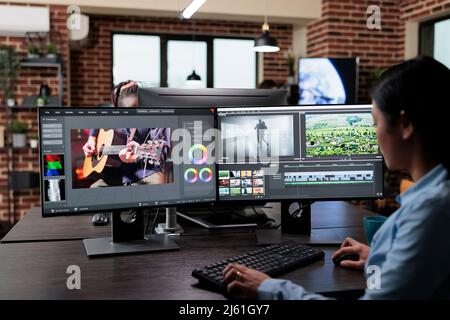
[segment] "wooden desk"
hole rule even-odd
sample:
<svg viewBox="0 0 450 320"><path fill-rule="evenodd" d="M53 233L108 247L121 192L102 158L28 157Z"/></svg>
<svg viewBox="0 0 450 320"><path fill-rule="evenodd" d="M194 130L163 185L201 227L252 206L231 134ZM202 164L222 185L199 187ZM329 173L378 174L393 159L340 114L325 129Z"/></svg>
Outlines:
<svg viewBox="0 0 450 320"><path fill-rule="evenodd" d="M197 288L198 281L190 275L194 268L255 249L256 245L256 238L254 234L229 234L210 236L186 236L179 238L180 251L91 259L86 256L82 241L12 243L0 245L0 299L157 299L224 299L223 295ZM333 293L347 291L360 290L365 287L365 282L361 273L334 267L330 257L336 248L330 247L320 247L326 254L325 259L287 274L283 278L292 280L302 285L311 292ZM68 290L66 286L67 277L66 270L69 265L78 265L81 269L81 290Z"/></svg>
<svg viewBox="0 0 450 320"><path fill-rule="evenodd" d="M33 208L23 217L1 241L1 243L26 242L44 241L79 240L88 238L103 237L108 237L111 233L111 228L110 224L106 226L95 226L91 223L92 215L83 215L63 216L47 218L42 218L40 208ZM337 228L362 228L362 221L364 216L375 215L370 211L356 207L348 203L340 201L332 201L328 202L317 202L312 205L312 229ZM270 203L271 209L264 209L268 214L279 218L280 214L280 203ZM204 230L197 228L196 233L209 233L205 228ZM185 220L178 220L184 226Z"/></svg>

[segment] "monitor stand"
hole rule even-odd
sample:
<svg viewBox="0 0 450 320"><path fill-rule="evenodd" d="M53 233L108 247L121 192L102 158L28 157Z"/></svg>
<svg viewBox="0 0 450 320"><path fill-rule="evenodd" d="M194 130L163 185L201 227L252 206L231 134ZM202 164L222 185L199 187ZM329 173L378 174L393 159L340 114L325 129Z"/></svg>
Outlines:
<svg viewBox="0 0 450 320"><path fill-rule="evenodd" d="M86 252L89 257L113 256L118 255L143 253L163 251L173 250L177 250L180 248L167 234L145 235L145 230L144 215L142 209L137 209L135 215L130 215L128 211L114 210L111 215L112 221L112 237L87 239L83 240Z"/></svg>
<svg viewBox="0 0 450 320"><path fill-rule="evenodd" d="M182 227L177 223L177 208L175 207L169 207L171 208L166 208L166 222L164 223L158 224L157 228L155 228L155 233L158 234L164 234L172 236L180 236L182 235L184 231Z"/></svg>
<svg viewBox="0 0 450 320"><path fill-rule="evenodd" d="M259 225L254 221L256 220L244 215L245 213L243 207L237 208L223 208L213 210L205 208L195 208L189 209L186 213L182 212L177 212L177 215L196 224L208 229L219 229L242 228L255 228Z"/></svg>

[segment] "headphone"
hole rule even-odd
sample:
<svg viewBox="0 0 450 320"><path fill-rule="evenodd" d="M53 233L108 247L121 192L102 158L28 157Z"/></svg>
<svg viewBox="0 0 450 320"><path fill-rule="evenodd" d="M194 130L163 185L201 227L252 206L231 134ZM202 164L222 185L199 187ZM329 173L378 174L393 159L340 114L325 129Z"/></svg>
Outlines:
<svg viewBox="0 0 450 320"><path fill-rule="evenodd" d="M116 107L118 107L119 98L120 98L122 94L126 91L131 91L127 93L136 93L137 91L138 85L136 81L131 80L127 80L127 81L122 82L115 86L113 89L111 96L111 100L112 104Z"/></svg>

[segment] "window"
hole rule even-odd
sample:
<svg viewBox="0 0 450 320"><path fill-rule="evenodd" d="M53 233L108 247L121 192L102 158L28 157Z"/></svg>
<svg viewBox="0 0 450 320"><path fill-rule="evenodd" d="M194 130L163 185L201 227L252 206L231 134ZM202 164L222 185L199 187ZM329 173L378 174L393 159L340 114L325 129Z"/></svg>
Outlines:
<svg viewBox="0 0 450 320"><path fill-rule="evenodd" d="M165 35L129 34L114 33L113 38L113 78L114 84L130 79L142 82L147 86L160 87L186 87L186 78L194 72L201 77L200 87L231 88L255 88L257 84L257 56L253 49L254 43L253 39L213 37L209 36L196 36L193 41L193 36L179 35Z"/></svg>
<svg viewBox="0 0 450 320"><path fill-rule="evenodd" d="M450 42L448 39L450 32L450 16L442 19L430 21L425 22L420 25L420 53L422 54L431 56L445 65L450 68Z"/></svg>
<svg viewBox="0 0 450 320"><path fill-rule="evenodd" d="M257 79L256 78L256 55L253 50L254 40L228 39L214 39L214 87L219 88L255 88Z"/></svg>
<svg viewBox="0 0 450 320"><path fill-rule="evenodd" d="M207 43L202 41L187 41L169 40L167 46L167 79L168 87L177 88L181 88L186 87L186 78L194 72L201 77L201 87L206 88L207 84Z"/></svg>
<svg viewBox="0 0 450 320"><path fill-rule="evenodd" d="M159 87L161 84L161 57L160 36L137 35L115 34L113 37L113 81L115 85L123 81L131 79L142 82L147 86Z"/></svg>

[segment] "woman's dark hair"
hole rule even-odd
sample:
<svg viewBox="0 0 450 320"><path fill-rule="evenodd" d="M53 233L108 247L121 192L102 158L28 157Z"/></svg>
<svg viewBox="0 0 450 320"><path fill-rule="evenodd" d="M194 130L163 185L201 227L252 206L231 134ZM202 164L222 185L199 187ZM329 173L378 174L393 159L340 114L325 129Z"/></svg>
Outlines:
<svg viewBox="0 0 450 320"><path fill-rule="evenodd" d="M414 59L409 60L393 67L384 72L376 85L371 91L371 97L387 120L388 124L392 126L396 124L403 110L405 117L412 123L416 131L422 138L426 145L428 152L449 170L450 166L449 147L450 118L448 117L450 105L450 70L444 65L430 57L420 56Z"/></svg>
<svg viewBox="0 0 450 320"><path fill-rule="evenodd" d="M138 90L138 86L136 82L132 80L127 80L116 85L113 89L111 96L111 100L112 104L116 107L119 107L121 98L126 97L132 95L137 95Z"/></svg>

